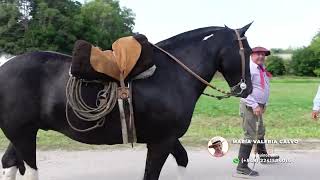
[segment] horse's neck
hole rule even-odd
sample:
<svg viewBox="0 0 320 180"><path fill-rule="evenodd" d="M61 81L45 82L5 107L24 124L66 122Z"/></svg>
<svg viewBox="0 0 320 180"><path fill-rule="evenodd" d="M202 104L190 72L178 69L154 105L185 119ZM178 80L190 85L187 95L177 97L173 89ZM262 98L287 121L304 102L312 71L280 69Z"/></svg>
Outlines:
<svg viewBox="0 0 320 180"><path fill-rule="evenodd" d="M190 69L202 78L207 81L210 82L214 75L217 70L215 63L216 53L214 50L210 52L212 53L207 52L206 47L206 43L202 42L197 43L199 44L187 46L181 48L177 48L172 50L173 55L179 57L178 59ZM197 93L197 97L198 95L199 97L206 87L206 85L204 84L194 76L191 76L191 78L186 80L189 88L194 88ZM178 73L181 73L181 71L184 71L184 76L186 72L187 73L190 73L185 70L179 65L175 67L179 69ZM180 74L178 75L181 76Z"/></svg>

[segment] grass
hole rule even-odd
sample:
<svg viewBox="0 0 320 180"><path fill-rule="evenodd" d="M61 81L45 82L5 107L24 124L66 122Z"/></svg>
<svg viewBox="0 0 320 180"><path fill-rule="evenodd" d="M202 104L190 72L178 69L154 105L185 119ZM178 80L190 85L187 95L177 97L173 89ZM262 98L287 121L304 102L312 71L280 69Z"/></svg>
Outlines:
<svg viewBox="0 0 320 180"><path fill-rule="evenodd" d="M274 77L271 82L271 95L264 121L266 128L266 135L268 139L282 139L287 138L310 139L320 139L320 122L315 122L310 119L310 115L312 107L312 102L318 87L320 79L314 78L288 77ZM183 143L188 145L197 146L207 144L208 139L217 135L229 138L242 138L241 120L239 116L239 98L231 98L219 101L203 95L199 100L196 107L191 125L187 133L182 139ZM90 146L73 141L63 135L50 131L39 131L37 142L38 146L42 149L102 149L109 149L111 146ZM227 85L222 79L218 78L213 81L214 84L222 88L227 89ZM0 130L0 149L4 149L8 142ZM113 147L128 147L127 144ZM206 89L207 92L213 93L213 91Z"/></svg>
<svg viewBox="0 0 320 180"><path fill-rule="evenodd" d="M293 138L304 139L316 139L320 138L320 123L311 120L311 112L314 96L318 88L320 79L314 78L288 77L274 77L271 82L271 94L270 99L264 119L264 121L266 128L266 138L273 139ZM196 145L205 144L212 137L217 135L229 138L241 138L243 133L242 134L241 124L242 120L239 116L239 99L235 98L220 101L212 99L208 97L202 96L198 102L194 114L192 123L188 132L183 138L184 143ZM220 87L225 87L227 86L225 82L221 80L214 80L215 84ZM208 93L213 91L207 90Z"/></svg>

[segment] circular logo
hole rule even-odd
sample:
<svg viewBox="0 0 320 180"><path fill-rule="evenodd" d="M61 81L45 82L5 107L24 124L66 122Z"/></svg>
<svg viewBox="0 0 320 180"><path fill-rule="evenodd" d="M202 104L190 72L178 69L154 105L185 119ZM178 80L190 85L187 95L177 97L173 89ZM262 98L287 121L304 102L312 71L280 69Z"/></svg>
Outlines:
<svg viewBox="0 0 320 180"><path fill-rule="evenodd" d="M227 140L224 138L219 136L215 136L217 137L213 137L210 141L209 139L208 146L208 150L211 155L215 157L222 157L228 152L229 146Z"/></svg>

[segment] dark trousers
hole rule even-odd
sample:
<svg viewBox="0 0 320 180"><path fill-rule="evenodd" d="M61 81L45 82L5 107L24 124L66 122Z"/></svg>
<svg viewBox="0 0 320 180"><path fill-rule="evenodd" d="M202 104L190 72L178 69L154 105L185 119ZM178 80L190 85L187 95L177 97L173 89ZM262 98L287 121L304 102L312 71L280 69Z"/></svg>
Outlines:
<svg viewBox="0 0 320 180"><path fill-rule="evenodd" d="M240 116L241 116L243 120L242 125L244 133L244 139L251 140L256 140L256 138L260 139L264 138L265 133L265 129L262 116L261 116L258 129L258 137L256 137L256 133L257 131L256 126L256 122L258 122L258 118L256 115L255 116L251 107L247 107L245 103L244 102L240 102Z"/></svg>

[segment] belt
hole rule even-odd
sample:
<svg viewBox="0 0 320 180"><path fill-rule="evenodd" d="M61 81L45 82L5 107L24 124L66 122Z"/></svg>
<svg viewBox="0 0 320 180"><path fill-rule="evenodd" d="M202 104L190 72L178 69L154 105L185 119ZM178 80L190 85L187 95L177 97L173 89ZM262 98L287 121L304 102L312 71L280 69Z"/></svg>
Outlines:
<svg viewBox="0 0 320 180"><path fill-rule="evenodd" d="M264 108L265 106L265 104L258 103L258 105L261 107L259 108ZM251 109L252 111L252 107L246 105L247 110L248 109Z"/></svg>

